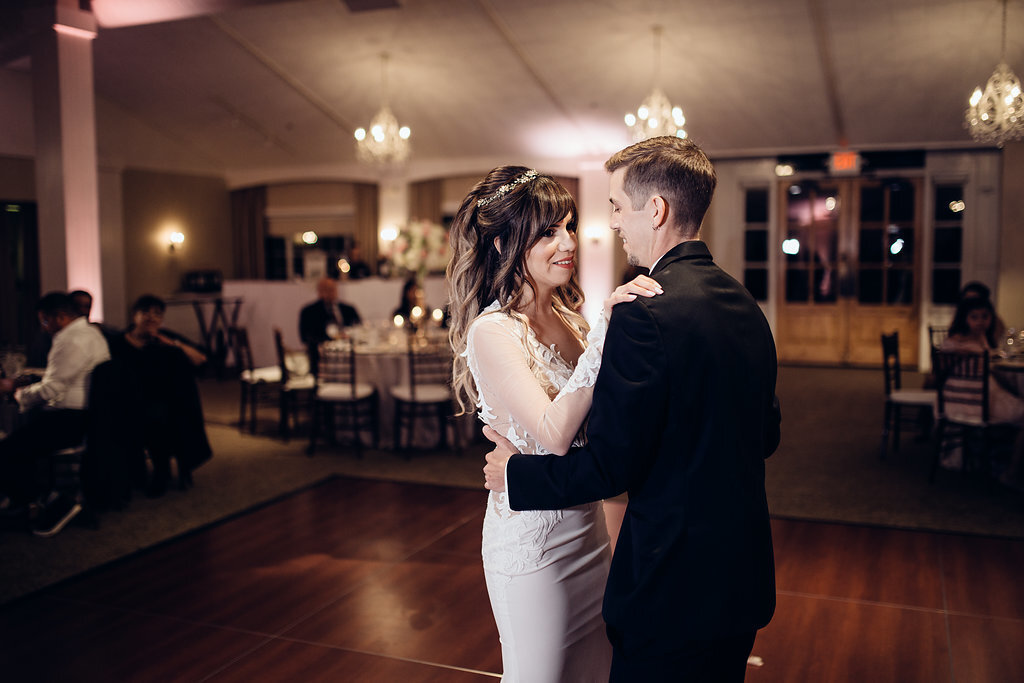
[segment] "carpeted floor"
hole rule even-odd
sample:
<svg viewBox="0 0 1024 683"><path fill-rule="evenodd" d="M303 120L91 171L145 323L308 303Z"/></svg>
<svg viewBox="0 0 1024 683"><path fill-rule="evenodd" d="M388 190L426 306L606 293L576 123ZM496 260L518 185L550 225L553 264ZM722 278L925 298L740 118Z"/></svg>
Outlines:
<svg viewBox="0 0 1024 683"><path fill-rule="evenodd" d="M782 446L767 464L767 487L772 514L783 517L1024 538L1024 495L1001 488L990 479L941 470L934 484L927 483L931 444L917 442L905 433L901 452L881 461L878 457L882 404L881 370L833 369L787 367L780 370L779 392L784 414ZM42 539L23 532L0 532L0 603L247 510L336 474L471 487L482 486L482 455L488 448L484 443L471 444L461 458L449 452L420 453L407 460L388 451L367 451L359 460L349 451L324 449L311 459L304 454L306 442L301 437L286 443L275 438L274 407L263 407L259 435L240 434L237 429L238 389L236 381L202 381L203 404L215 457L195 473L195 487L187 492L174 490L154 501L138 495L126 510L102 516L99 530L70 526L53 538Z"/></svg>

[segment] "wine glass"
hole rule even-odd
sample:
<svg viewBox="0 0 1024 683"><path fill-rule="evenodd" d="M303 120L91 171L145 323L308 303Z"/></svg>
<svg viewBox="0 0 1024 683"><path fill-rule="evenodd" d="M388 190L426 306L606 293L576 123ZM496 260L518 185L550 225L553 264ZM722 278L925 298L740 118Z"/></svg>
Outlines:
<svg viewBox="0 0 1024 683"><path fill-rule="evenodd" d="M17 377L25 366L26 360L25 354L15 350L8 350L0 359L0 364L6 377L11 378Z"/></svg>

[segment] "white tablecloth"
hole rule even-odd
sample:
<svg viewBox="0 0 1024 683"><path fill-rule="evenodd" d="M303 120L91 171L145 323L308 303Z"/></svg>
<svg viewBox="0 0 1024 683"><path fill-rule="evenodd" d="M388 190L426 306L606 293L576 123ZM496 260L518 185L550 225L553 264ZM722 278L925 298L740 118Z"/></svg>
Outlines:
<svg viewBox="0 0 1024 683"><path fill-rule="evenodd" d="M999 383L1019 397L1024 397L1024 358L1013 358L1004 360L994 361L991 365L991 371Z"/></svg>
<svg viewBox="0 0 1024 683"><path fill-rule="evenodd" d="M223 283L223 297L242 297L243 303L239 312L238 325L247 328L255 366L275 365L277 361L273 338L273 328L281 328L286 347L301 348L298 330L298 320L301 309L316 298L315 283L253 280L231 280ZM374 277L352 281L343 281L338 285L339 299L355 307L364 322L381 324L391 320L393 310L399 305L403 281L399 279L383 279ZM428 309L444 307L447 300L445 279L441 277L427 277L424 283L425 297Z"/></svg>

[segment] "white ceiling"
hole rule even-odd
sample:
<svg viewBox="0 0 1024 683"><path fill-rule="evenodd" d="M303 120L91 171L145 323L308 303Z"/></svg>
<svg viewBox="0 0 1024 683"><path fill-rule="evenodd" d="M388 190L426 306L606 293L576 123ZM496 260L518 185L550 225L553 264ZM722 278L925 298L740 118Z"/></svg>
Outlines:
<svg viewBox="0 0 1024 683"><path fill-rule="evenodd" d="M390 105L402 124L411 126L415 161L451 158L602 158L630 141L622 119L654 86L653 24L663 25L660 86L686 112L688 132L714 157L730 157L833 150L845 139L856 150L969 147L972 143L962 124L967 96L990 75L1000 57L1002 6L998 0L395 0L400 8L353 12L343 0L92 0L100 28L94 43L95 89L100 96L226 172L255 168L291 167L354 162L353 128L366 125L382 100L380 53L389 52ZM1024 73L1024 1L1009 0L1006 59L1019 75ZM182 15L189 18L138 24Z"/></svg>

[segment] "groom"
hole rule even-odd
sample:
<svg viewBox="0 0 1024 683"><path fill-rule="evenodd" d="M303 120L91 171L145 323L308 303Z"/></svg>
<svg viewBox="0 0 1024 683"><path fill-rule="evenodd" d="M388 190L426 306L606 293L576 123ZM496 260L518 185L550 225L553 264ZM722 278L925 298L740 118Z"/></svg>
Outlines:
<svg viewBox="0 0 1024 683"><path fill-rule="evenodd" d="M507 490L512 510L563 508L628 492L629 500L606 587L603 613L614 650L611 681L742 681L757 630L769 622L775 607L774 564L764 481L764 461L778 446L780 415L775 394L777 360L773 338L764 315L745 288L715 265L706 245L696 237L716 184L715 170L703 152L691 141L661 136L635 144L610 157L605 166L610 173L611 228L621 237L630 264L647 268L664 289L662 295L615 306L608 329L587 430L587 445L564 456L523 456L489 428L484 431L496 445L484 470L490 490Z"/></svg>

